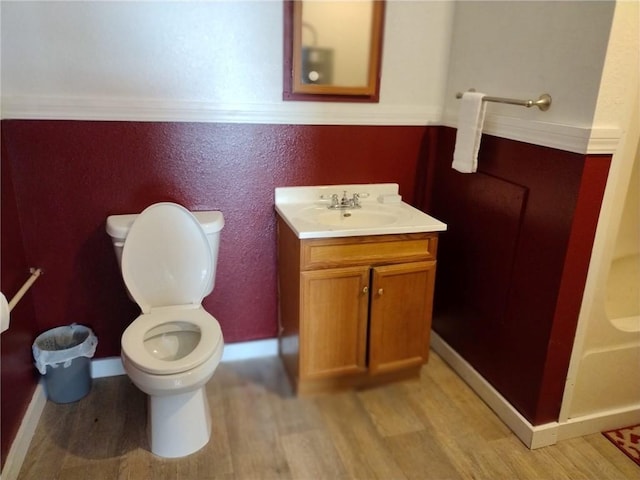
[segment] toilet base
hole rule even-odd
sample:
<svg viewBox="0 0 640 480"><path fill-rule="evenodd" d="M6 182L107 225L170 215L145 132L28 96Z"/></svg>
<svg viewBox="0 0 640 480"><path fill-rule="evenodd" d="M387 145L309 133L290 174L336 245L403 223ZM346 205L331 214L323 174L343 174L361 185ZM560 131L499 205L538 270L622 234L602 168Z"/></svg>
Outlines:
<svg viewBox="0 0 640 480"><path fill-rule="evenodd" d="M196 452L208 443L211 433L211 417L205 388L201 387L193 391L174 395L148 397L148 421L147 428L151 452L160 457L169 458L183 457Z"/></svg>

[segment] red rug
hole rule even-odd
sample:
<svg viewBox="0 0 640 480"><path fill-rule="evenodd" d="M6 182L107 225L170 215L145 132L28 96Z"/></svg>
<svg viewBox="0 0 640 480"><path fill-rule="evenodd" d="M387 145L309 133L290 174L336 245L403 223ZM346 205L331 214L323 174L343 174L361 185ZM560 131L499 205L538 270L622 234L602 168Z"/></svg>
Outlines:
<svg viewBox="0 0 640 480"><path fill-rule="evenodd" d="M603 435L608 439L637 464L640 466L640 425L637 425L629 427L603 432Z"/></svg>

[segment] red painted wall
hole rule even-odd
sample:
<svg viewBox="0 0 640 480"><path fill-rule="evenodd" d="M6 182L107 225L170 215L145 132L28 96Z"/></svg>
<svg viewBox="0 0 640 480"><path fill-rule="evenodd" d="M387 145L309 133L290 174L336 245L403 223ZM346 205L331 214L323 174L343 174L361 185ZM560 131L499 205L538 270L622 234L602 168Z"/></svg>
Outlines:
<svg viewBox="0 0 640 480"><path fill-rule="evenodd" d="M1 335L0 389L2 396L0 404L0 458L3 466L12 441L16 434L36 385L37 375L32 363L31 347L36 329L35 317L31 292L27 292L11 313L11 322L10 329ZM0 249L1 266L0 289L9 302L29 276L29 265L24 251L21 232L21 224L18 214L10 167L3 137L2 146L2 158L0 176L0 230L1 234Z"/></svg>
<svg viewBox="0 0 640 480"><path fill-rule="evenodd" d="M431 188L423 190L420 203L432 214L448 224L448 231L441 236L433 329L459 353L533 424L557 421L599 212L611 156L586 156L484 135L478 162L478 173L472 175L456 173L451 167L456 130L441 127L428 174Z"/></svg>
<svg viewBox="0 0 640 480"><path fill-rule="evenodd" d="M137 307L127 298L109 238L103 227L109 214L138 212L151 203L167 200L176 201L193 210L220 209L227 223L222 233L216 288L203 305L220 321L227 342L273 337L276 333L276 272L273 194L275 186L342 183L398 182L405 198L411 202L420 143L427 127L298 126L192 123L101 122L54 121L2 121L4 141L12 169L18 215L23 225L24 251L46 272L33 292L36 312L40 330L77 321L92 327L100 339L96 357L120 355L120 334L137 315Z"/></svg>

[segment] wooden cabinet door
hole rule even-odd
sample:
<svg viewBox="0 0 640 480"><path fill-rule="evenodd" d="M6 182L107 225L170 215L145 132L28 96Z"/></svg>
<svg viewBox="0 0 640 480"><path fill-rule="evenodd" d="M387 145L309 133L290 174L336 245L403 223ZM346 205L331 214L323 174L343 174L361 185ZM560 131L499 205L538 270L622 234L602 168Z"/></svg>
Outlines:
<svg viewBox="0 0 640 480"><path fill-rule="evenodd" d="M369 272L369 267L363 266L301 272L300 375L300 379L318 378L353 374L366 371L367 320Z"/></svg>
<svg viewBox="0 0 640 480"><path fill-rule="evenodd" d="M436 264L434 260L377 267L373 268L371 291L369 372L374 375L423 364L428 358L432 308L432 303Z"/></svg>

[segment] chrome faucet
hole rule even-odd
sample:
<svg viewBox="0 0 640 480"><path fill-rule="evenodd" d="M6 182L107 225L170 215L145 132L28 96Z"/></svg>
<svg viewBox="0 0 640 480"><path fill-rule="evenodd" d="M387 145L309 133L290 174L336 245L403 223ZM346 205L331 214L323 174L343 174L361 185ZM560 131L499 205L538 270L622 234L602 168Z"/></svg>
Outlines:
<svg viewBox="0 0 640 480"><path fill-rule="evenodd" d="M344 191L341 199L337 193L335 193L328 197L331 201L331 204L327 207L330 209L346 209L361 208L360 198L368 196L368 194L356 193L352 194L351 198L348 197L347 192L348 191ZM320 197L323 199L327 199L327 196L323 195Z"/></svg>

